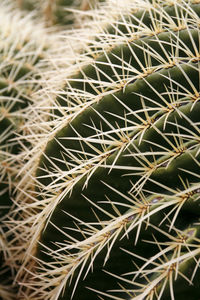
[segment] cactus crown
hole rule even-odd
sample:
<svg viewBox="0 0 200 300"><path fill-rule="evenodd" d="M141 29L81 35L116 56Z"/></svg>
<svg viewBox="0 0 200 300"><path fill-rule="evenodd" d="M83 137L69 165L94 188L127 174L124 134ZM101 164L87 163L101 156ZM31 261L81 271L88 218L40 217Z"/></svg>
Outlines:
<svg viewBox="0 0 200 300"><path fill-rule="evenodd" d="M182 299L183 294L195 300L199 295L199 197L200 193L199 176L199 86L200 82L199 69L199 26L200 4L196 1L188 1L149 1L128 3L124 13L115 21L98 33L95 39L86 45L73 67L69 67L66 72L68 78L47 109L39 107L37 123L44 111L48 117L43 127L39 129L35 119L30 120L29 127L31 131L35 126L34 136L28 135L27 139L32 145L32 150L25 151L27 162L23 168L24 176L18 186L18 192L16 200L19 204L12 216L18 213L18 220L13 221L14 227L10 227L20 246L13 256L18 270L17 279L21 285L20 294L25 295L30 299L83 299L97 298L104 299ZM14 238L10 243L11 249L16 247ZM76 71L70 75L71 69Z"/></svg>

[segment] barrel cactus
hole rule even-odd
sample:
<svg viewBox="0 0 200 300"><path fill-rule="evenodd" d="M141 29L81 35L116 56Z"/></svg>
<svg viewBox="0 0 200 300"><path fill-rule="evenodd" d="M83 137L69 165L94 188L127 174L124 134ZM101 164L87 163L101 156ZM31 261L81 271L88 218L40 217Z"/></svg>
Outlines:
<svg viewBox="0 0 200 300"><path fill-rule="evenodd" d="M10 1L1 1L0 6L0 68L1 72L0 79L0 283L0 299L6 300L11 298L12 294L14 300L16 293L11 291L11 273L12 265L5 263L8 257L8 250L6 238L8 229L4 222L8 212L13 203L11 199L14 189L18 182L17 176L19 172L15 158L24 146L28 147L27 143L23 144L19 139L16 139L18 135L25 135L26 130L24 114L26 110L33 102L32 96L41 86L41 79L39 83L38 80L49 65L45 60L53 50L52 41L55 41L55 36L48 36L42 24L38 24L34 23L30 16L23 17L19 11L15 10Z"/></svg>
<svg viewBox="0 0 200 300"><path fill-rule="evenodd" d="M199 105L200 71L199 65L200 35L199 31L200 5L197 1L146 1L128 1L117 19L99 30L95 38L85 43L85 47L73 66L53 77L53 81L62 79L62 84L55 94L43 89L44 96L50 99L49 105L40 105L36 108L38 117L27 120L30 133L22 137L32 145L32 149L24 150L24 161L21 154L18 164L22 169L22 178L18 185L15 199L16 207L9 215L8 228L12 237L9 241L10 260L16 268L17 274L15 280L19 287L18 298L23 299L67 300L72 299L112 299L123 300L186 299L195 300L200 297L199 265L200 259L200 237L199 206L200 190ZM40 123L44 113L49 117Z"/></svg>
<svg viewBox="0 0 200 300"><path fill-rule="evenodd" d="M81 18L82 19L83 12L89 10L93 8L99 3L106 0L35 0L37 1L31 0L17 0L19 1L14 0L18 6L23 10L32 11L37 11L37 15L39 14L45 20L47 25L53 25L57 24L64 25L75 25L75 23L79 23ZM76 16L78 13L78 17ZM79 18L79 22L78 21Z"/></svg>
<svg viewBox="0 0 200 300"><path fill-rule="evenodd" d="M22 146L19 141L15 139L18 134L25 135L26 130L24 125L25 121L24 115L27 107L34 102L32 95L41 88L41 84L38 80L43 72L49 67L49 63L45 62L54 48L51 44L56 40L55 36L47 35L43 25L34 23L30 16L23 17L21 13L14 8L9 1L2 1L0 5L0 25L1 29L0 34L1 39L0 48L0 66L1 70L0 87L0 155L1 169L0 167L1 189L0 195L1 207L6 200L5 193L10 194L12 184L16 182L12 179L18 174L15 164L15 154L19 153ZM0 217L2 214L2 206L1 208Z"/></svg>

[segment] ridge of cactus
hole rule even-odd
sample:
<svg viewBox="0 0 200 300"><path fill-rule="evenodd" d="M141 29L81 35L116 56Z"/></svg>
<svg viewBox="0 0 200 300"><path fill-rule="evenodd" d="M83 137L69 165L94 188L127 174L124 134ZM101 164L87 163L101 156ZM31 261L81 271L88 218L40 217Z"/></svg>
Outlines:
<svg viewBox="0 0 200 300"><path fill-rule="evenodd" d="M18 297L37 300L100 299L137 300L172 299L183 299L183 295L195 300L200 296L199 275L200 250L199 243L199 198L200 194L199 173L200 158L199 137L199 49L200 45L199 24L200 4L196 1L150 1L146 0L127 5L125 15L121 14L113 23L99 31L94 38L85 42L85 51L76 56L75 63L53 73L49 83L63 81L59 89L51 100L52 93L45 89L40 91L41 103L37 103L36 118L32 117L29 122L29 134L19 138L32 144L32 148L25 149L21 180L16 187L17 193L15 197L16 208L10 213L8 225L14 238L9 241L10 254L17 272L16 281L19 285ZM48 106L43 97L49 97ZM30 113L35 106L30 106Z"/></svg>

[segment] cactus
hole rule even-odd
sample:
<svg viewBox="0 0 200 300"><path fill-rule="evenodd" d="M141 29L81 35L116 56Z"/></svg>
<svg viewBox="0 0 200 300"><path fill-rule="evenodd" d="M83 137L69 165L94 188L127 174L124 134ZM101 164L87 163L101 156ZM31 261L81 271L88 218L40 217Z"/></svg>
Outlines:
<svg viewBox="0 0 200 300"><path fill-rule="evenodd" d="M43 16L46 21L46 24L50 26L57 24L66 25L73 25L80 19L83 12L95 7L99 2L103 2L105 0L47 0L43 1L39 0L35 1L31 0L20 0L16 2L20 8L24 10L33 11L37 11L42 18ZM77 19L76 14L80 15Z"/></svg>
<svg viewBox="0 0 200 300"><path fill-rule="evenodd" d="M56 81L61 77L64 84L55 94L48 107L40 105L35 117L29 120L30 135L23 137L33 147L24 152L24 161L19 160L24 175L17 187L16 201L16 209L10 213L8 225L13 238L9 240L10 259L17 271L16 281L19 285L18 298L23 299L45 300L92 299L127 299L132 300L153 299L198 299L200 295L199 271L200 251L199 202L200 198L199 169L200 162L199 139L199 89L200 85L199 58L200 41L199 28L200 4L196 1L147 1L128 2L120 17L85 45L85 49L76 60L75 66L69 66L64 74L52 79ZM48 117L42 125L38 123L42 118L44 111Z"/></svg>
<svg viewBox="0 0 200 300"><path fill-rule="evenodd" d="M11 288L12 283L10 278L14 273L13 266L7 262L9 255L6 251L9 251L7 244L8 227L4 224L8 212L13 203L11 199L13 196L14 187L18 184L20 171L17 167L15 156L19 154L23 146L27 148L28 144L16 139L18 135L25 135L26 130L25 119L25 112L28 108L34 102L33 95L41 86L41 81L38 81L42 73L50 64L44 61L53 49L51 43L56 40L54 36L47 36L46 31L41 24L35 24L30 16L23 17L19 11L15 10L9 1L2 1L0 4L0 66L1 73L0 78L0 270L0 299L6 300L9 299L16 299L16 294Z"/></svg>
<svg viewBox="0 0 200 300"><path fill-rule="evenodd" d="M29 16L24 17L10 5L5 2L1 2L0 19L1 30L0 59L1 74L0 85L0 97L1 101L0 112L0 130L1 142L0 140L1 151L0 155L1 159L1 196L1 205L5 198L3 185L6 193L8 189L7 184L11 185L12 180L19 170L15 170L13 155L19 152L21 146L18 141L14 140L16 133L19 134L21 129L24 136L25 132L22 129L24 122L24 112L29 105L33 102L32 95L40 88L40 84L38 78L45 68L44 58L47 58L49 54L50 43L53 39L47 37L42 25L38 25L34 24Z"/></svg>

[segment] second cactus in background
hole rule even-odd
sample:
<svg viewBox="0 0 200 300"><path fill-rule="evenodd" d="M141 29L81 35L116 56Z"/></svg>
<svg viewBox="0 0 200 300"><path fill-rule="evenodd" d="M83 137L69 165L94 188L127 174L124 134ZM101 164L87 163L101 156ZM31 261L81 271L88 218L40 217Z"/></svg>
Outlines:
<svg viewBox="0 0 200 300"><path fill-rule="evenodd" d="M39 14L41 18L45 21L48 26L56 25L56 24L72 26L72 27L80 25L81 19L83 19L83 12L95 8L97 4L98 6L98 2L104 2L101 0L47 0L41 1L43 0L35 0L37 1L29 0L18 0L18 6L22 9L32 11L37 11L37 15Z"/></svg>

